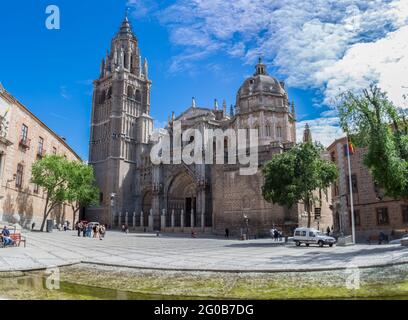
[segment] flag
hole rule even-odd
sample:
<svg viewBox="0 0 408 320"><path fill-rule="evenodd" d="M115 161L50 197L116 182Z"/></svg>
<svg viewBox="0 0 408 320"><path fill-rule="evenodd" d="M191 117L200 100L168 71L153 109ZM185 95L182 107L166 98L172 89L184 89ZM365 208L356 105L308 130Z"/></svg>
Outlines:
<svg viewBox="0 0 408 320"><path fill-rule="evenodd" d="M352 143L353 142L349 142L348 149L349 147L349 154L352 155L354 154L354 147Z"/></svg>

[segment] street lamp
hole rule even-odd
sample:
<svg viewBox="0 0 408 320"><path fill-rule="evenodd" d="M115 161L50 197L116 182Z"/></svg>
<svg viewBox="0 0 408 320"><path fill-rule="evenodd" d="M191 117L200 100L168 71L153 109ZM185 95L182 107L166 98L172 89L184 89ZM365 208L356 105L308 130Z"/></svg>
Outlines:
<svg viewBox="0 0 408 320"><path fill-rule="evenodd" d="M245 213L244 216L243 216L246 228L246 232L245 234L247 239L248 239L249 227L249 219L247 215Z"/></svg>
<svg viewBox="0 0 408 320"><path fill-rule="evenodd" d="M110 217L110 224L111 228L113 227L114 219L114 211L115 201L116 193L111 193L110 196L110 206L111 210Z"/></svg>

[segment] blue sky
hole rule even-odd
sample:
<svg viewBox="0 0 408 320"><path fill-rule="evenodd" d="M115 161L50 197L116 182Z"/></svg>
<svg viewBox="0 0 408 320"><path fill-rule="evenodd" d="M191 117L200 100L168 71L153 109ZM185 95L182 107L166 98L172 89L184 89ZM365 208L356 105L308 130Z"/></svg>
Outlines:
<svg viewBox="0 0 408 320"><path fill-rule="evenodd" d="M336 113L331 110L335 96L343 90L362 88L374 80L379 83L396 103L403 105L401 97L408 83L405 76L408 72L408 26L408 1L398 0L361 1L357 0L304 0L301 7L296 0L238 0L234 1L206 0L141 1L137 0L99 0L73 1L63 0L9 1L3 0L0 12L0 26L2 33L0 56L0 80L7 90L27 106L41 119L60 135L66 137L68 142L84 159L88 158L89 123L91 108L92 82L98 75L100 62L123 18L126 7L130 7L130 19L140 44L142 55L148 58L150 67L149 75L153 82L152 97L152 115L157 121L157 126L162 126L172 111L180 113L191 104L191 98L195 96L199 106L211 107L215 98L221 101L226 98L228 106L235 103L235 95L244 78L253 73L257 57L262 56L268 65L269 73L287 82L289 98L296 102L300 130L308 121L316 138L326 144L341 133L337 125ZM45 26L46 15L45 8L51 4L59 6L61 14L61 30L48 30Z"/></svg>

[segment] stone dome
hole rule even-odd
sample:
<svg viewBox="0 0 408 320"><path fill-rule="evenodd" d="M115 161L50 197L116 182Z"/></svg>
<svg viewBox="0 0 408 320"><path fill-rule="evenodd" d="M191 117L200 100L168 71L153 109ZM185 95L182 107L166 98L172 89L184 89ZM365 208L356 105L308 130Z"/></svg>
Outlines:
<svg viewBox="0 0 408 320"><path fill-rule="evenodd" d="M266 67L260 60L256 67L256 72L253 76L246 79L243 84L239 89L238 94L240 97L260 93L268 93L280 95L285 95L285 91L280 82L275 78L267 74Z"/></svg>

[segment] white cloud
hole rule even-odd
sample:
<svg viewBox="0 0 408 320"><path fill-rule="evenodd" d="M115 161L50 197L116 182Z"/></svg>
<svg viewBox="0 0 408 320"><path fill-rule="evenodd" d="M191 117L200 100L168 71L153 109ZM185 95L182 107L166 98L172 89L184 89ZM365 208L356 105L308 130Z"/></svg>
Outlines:
<svg viewBox="0 0 408 320"><path fill-rule="evenodd" d="M337 139L345 134L339 126L338 122L338 118L334 117L330 117L328 118L322 118L310 120L305 121L297 122L297 141L299 142L303 141L303 134L306 124L309 124L312 133L312 137L313 141L319 141L323 146L327 147L336 139Z"/></svg>
<svg viewBox="0 0 408 320"><path fill-rule="evenodd" d="M217 0L176 0L170 5L157 9L150 1L131 0L127 1L140 13L154 12L154 16L169 29L171 42L183 48L185 52L173 58L172 71L178 71L192 66L194 62L218 53L223 52L235 57L241 57L244 62L252 64L260 54L268 62L276 67L277 76L286 78L288 85L303 88L321 88L326 104L338 92L338 88L351 89L359 85L366 85L369 81L377 79L382 87L389 91L391 97L397 101L402 94L401 86L406 85L401 75L406 68L406 51L404 45L407 41L405 26L408 20L408 0L302 0L237 0L233 1Z"/></svg>

